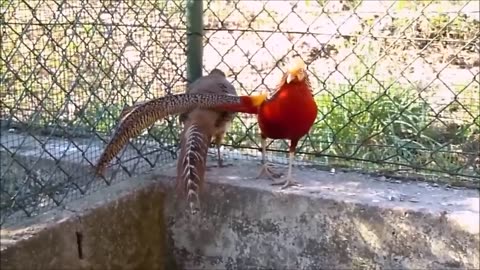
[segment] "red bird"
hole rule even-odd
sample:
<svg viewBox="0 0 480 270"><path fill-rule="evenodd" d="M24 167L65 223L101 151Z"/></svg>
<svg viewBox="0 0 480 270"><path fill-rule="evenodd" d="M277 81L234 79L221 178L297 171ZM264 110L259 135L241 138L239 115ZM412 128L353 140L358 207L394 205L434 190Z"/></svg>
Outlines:
<svg viewBox="0 0 480 270"><path fill-rule="evenodd" d="M303 60L296 58L288 68L281 81L276 91L272 97L266 100L260 105L258 113L258 122L261 133L262 159L264 164L259 175L265 174L271 178L275 176L272 172L269 166L265 161L266 149L266 139L285 139L290 140L289 153L289 162L288 173L285 180L274 185L281 184L283 189L293 185L299 185L292 177L292 166L297 145L300 139L305 136L313 125L317 116L318 111L317 106L313 97L310 82L307 74L305 70L306 66Z"/></svg>
<svg viewBox="0 0 480 270"><path fill-rule="evenodd" d="M260 128L263 166L258 177L265 175L271 179L279 177L271 169L270 165L266 163L266 139L285 139L290 140L289 153L289 162L288 173L284 181L279 182L275 182L271 185L283 185L282 189L298 184L292 176L292 166L297 145L300 139L307 134L314 123L318 112L317 106L313 97L311 87L308 76L305 69L306 67L304 61L299 58L295 58L289 66L272 97L264 100L256 107L243 107L235 105L226 107L235 108L237 112L241 112L253 114L257 114L258 122Z"/></svg>

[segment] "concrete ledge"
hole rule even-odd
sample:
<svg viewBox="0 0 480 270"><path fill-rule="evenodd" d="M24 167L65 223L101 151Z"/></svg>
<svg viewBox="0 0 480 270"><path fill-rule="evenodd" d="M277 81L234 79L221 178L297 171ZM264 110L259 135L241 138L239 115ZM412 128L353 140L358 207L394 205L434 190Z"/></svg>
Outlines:
<svg viewBox="0 0 480 270"><path fill-rule="evenodd" d="M193 218L172 207L167 207L170 218L168 227L174 241L178 257L187 258L185 268L190 269L240 269L261 267L274 269L478 269L480 248L479 227L479 195L477 190L443 188L415 182L403 183L368 178L355 174L332 174L296 169L297 176L305 184L303 188L283 192L271 187L267 180L253 180L257 167L253 164L240 164L232 168L216 169L209 172L209 187L204 195L203 214L198 218Z"/></svg>
<svg viewBox="0 0 480 270"><path fill-rule="evenodd" d="M108 188L79 200L68 203L64 209L56 209L22 222L8 223L4 225L1 231L1 241L2 245L1 258L1 269L163 269L172 262L167 259L172 258L166 245L166 232L164 220L164 193L160 185L153 185L147 181L143 180L134 184L124 182Z"/></svg>
<svg viewBox="0 0 480 270"><path fill-rule="evenodd" d="M2 252L1 257L2 269L129 269L175 269L175 260L179 268L188 269L397 269L479 269L480 245L479 220L479 190L447 187L418 182L403 182L351 173L331 173L298 167L294 174L304 187L283 191L269 185L269 180L254 180L259 167L256 161L236 161L234 166L223 168L212 168L207 173L207 184L202 199L202 213L196 216L187 214L182 203L176 201L172 188L175 171L174 163L146 174L122 181L67 204L63 209L55 209L30 219L12 219L3 226L1 233ZM78 258L78 232L82 235L82 259ZM29 150L32 154L42 152ZM44 157L46 163L53 161ZM78 166L80 171L87 166Z"/></svg>

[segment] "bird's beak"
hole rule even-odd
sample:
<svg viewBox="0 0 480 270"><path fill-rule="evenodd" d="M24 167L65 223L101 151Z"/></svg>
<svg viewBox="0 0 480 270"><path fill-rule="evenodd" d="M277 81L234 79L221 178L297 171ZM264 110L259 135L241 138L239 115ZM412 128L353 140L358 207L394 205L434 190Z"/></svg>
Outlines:
<svg viewBox="0 0 480 270"><path fill-rule="evenodd" d="M286 79L286 83L288 84L292 82L297 76L296 74L289 72Z"/></svg>
<svg viewBox="0 0 480 270"><path fill-rule="evenodd" d="M292 62L287 70L287 74L286 82L287 84L291 83L294 79L299 79L297 80L302 81L304 78L303 70L305 69L305 64L301 58L295 58L293 62Z"/></svg>

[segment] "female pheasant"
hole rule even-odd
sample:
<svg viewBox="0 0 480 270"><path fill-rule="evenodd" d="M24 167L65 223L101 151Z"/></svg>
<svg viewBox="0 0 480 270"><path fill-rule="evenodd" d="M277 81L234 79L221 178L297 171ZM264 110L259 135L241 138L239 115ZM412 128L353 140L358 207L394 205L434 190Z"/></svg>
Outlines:
<svg viewBox="0 0 480 270"><path fill-rule="evenodd" d="M167 116L185 113L193 110L196 108L215 108L229 105L234 107L238 106L242 108L253 108L262 103L265 97L262 95L252 96L221 95L208 93L204 94L187 93L185 94L171 95L136 104L130 107L125 108L120 115L119 123L112 137L99 158L95 166L95 174L103 176L108 163L121 151L131 138L138 136L144 130L152 125L157 121L162 119Z"/></svg>
<svg viewBox="0 0 480 270"><path fill-rule="evenodd" d="M220 147L223 139L236 113L220 110L200 108L196 108L187 112L180 114L179 120L185 126L181 134L180 153L177 163L177 178L176 182L177 194L182 197L186 198L192 213L197 213L200 209L200 194L202 190L205 174L208 147L212 139L216 144L218 160L218 167L224 167L220 151ZM226 78L225 73L218 69L213 69L208 75L200 78L190 85L185 93L190 94L211 94L224 96L225 95L237 96L235 88Z"/></svg>

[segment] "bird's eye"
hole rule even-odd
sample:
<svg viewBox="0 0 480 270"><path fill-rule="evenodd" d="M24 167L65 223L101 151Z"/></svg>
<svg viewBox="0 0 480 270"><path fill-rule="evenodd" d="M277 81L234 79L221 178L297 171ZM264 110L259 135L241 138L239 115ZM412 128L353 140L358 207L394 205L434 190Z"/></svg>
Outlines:
<svg viewBox="0 0 480 270"><path fill-rule="evenodd" d="M298 73L298 76L297 76L299 80L303 80L305 76L305 72L306 71L302 70Z"/></svg>

